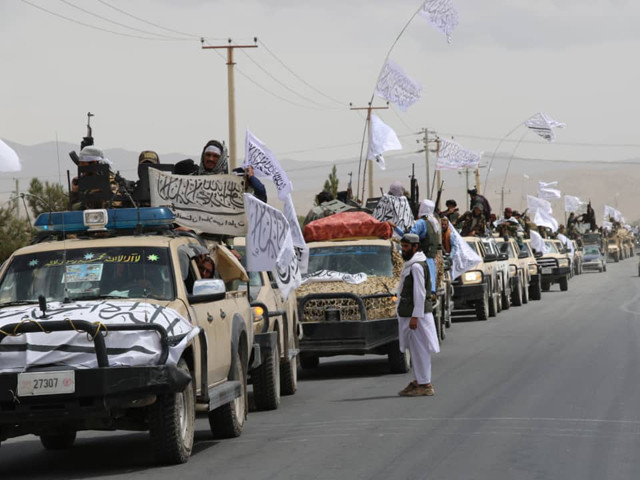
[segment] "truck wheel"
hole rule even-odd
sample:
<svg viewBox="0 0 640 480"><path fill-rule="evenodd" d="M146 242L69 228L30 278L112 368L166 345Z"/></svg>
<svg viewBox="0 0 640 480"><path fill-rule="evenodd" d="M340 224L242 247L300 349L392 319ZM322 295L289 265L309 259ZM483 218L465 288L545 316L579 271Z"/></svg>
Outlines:
<svg viewBox="0 0 640 480"><path fill-rule="evenodd" d="M522 289L520 279L520 277L516 277L514 284L512 295L512 304L515 306L522 306Z"/></svg>
<svg viewBox="0 0 640 480"><path fill-rule="evenodd" d="M503 310L507 310L511 308L512 302L511 296L506 294L506 288L505 288L502 293L500 301L501 301Z"/></svg>
<svg viewBox="0 0 640 480"><path fill-rule="evenodd" d="M546 281L542 281L541 288L543 292L546 292L550 290L550 286L551 286L550 282Z"/></svg>
<svg viewBox="0 0 640 480"><path fill-rule="evenodd" d="M404 353L400 352L399 346L399 342L396 341L390 345L388 355L388 362L391 373L400 374L409 372L410 368L410 353L407 349Z"/></svg>
<svg viewBox="0 0 640 480"><path fill-rule="evenodd" d="M279 348L275 348L265 360L252 374L253 388L254 398L257 410L273 410L277 409L280 403L280 387Z"/></svg>
<svg viewBox="0 0 640 480"><path fill-rule="evenodd" d="M303 369L314 369L318 367L319 363L319 357L316 355L301 354L300 357L300 364Z"/></svg>
<svg viewBox="0 0 640 480"><path fill-rule="evenodd" d="M617 263L620 261L619 254L616 253L614 256L614 262Z"/></svg>
<svg viewBox="0 0 640 480"><path fill-rule="evenodd" d="M522 298L523 304L527 304L529 301L529 284L527 280L522 287Z"/></svg>
<svg viewBox="0 0 640 480"><path fill-rule="evenodd" d="M241 395L232 401L217 408L209 412L209 422L211 430L214 436L218 438L234 438L240 436L245 422L247 401L247 380L246 368L242 361L240 353L238 351L234 362L231 380L241 381Z"/></svg>
<svg viewBox="0 0 640 480"><path fill-rule="evenodd" d="M498 312L498 298L500 297L500 293L496 294L496 293L492 291L489 293L488 316L491 317L496 317Z"/></svg>
<svg viewBox="0 0 640 480"><path fill-rule="evenodd" d="M529 295L531 300L537 300L535 301L541 300L541 281L539 277L538 278L538 279L535 283L530 285L529 290Z"/></svg>
<svg viewBox="0 0 640 480"><path fill-rule="evenodd" d="M158 395L156 402L149 407L149 428L150 438L156 459L160 462L168 464L178 464L187 462L191 454L194 441L195 419L195 398L192 380L182 392ZM185 360L181 359L178 364L178 368L190 374L188 365Z"/></svg>
<svg viewBox="0 0 640 480"><path fill-rule="evenodd" d="M58 434L46 435L41 435L40 439L43 446L46 450L58 450L67 449L72 447L75 441L76 437L76 431L66 432Z"/></svg>
<svg viewBox="0 0 640 480"><path fill-rule="evenodd" d="M280 373L281 395L294 395L297 389L297 356L280 363Z"/></svg>
<svg viewBox="0 0 640 480"><path fill-rule="evenodd" d="M483 320L481 321L487 320L488 316L489 306L489 294L488 290L486 290L482 300L476 302L475 309L476 307L476 314L477 320Z"/></svg>
<svg viewBox="0 0 640 480"><path fill-rule="evenodd" d="M440 310L438 313L438 325L437 323L438 332L440 343L445 340L446 337L445 316L444 306L442 305Z"/></svg>
<svg viewBox="0 0 640 480"><path fill-rule="evenodd" d="M566 275L559 279L560 290L563 291L567 291L568 289L568 279Z"/></svg>

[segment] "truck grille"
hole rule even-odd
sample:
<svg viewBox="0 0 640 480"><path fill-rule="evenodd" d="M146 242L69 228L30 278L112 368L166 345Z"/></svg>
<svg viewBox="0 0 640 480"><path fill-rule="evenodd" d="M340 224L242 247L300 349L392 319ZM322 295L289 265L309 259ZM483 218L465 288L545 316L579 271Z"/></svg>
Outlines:
<svg viewBox="0 0 640 480"><path fill-rule="evenodd" d="M313 299L308 301L305 306L301 319L304 322L321 322L325 321L325 311L328 309L340 309L340 321L360 321L361 317L359 307L355 300L340 298L332 299ZM381 297L367 298L363 298L367 319L379 319L395 317L395 304L391 297Z"/></svg>
<svg viewBox="0 0 640 480"><path fill-rule="evenodd" d="M537 259L537 262L540 268L549 267L558 267L558 263L556 259L554 258L543 258L545 257Z"/></svg>

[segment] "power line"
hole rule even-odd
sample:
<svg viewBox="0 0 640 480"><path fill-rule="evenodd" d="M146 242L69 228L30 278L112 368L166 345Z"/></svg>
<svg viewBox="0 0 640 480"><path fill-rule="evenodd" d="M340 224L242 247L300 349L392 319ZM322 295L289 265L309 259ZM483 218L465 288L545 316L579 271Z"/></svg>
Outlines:
<svg viewBox="0 0 640 480"><path fill-rule="evenodd" d="M337 107L328 107L311 99L296 91L289 87L277 78L267 70L254 59L246 52L242 51L242 53L263 72L282 87L300 98L313 104L319 107L326 109L337 109Z"/></svg>
<svg viewBox="0 0 640 480"><path fill-rule="evenodd" d="M640 144L636 144L630 143L626 144L622 143L621 144L603 143L577 142L559 142L555 141L554 145L577 147L592 147L615 148L640 148ZM443 132L442 134L444 135L490 141L499 141L501 140L505 143L518 143L518 140L514 139L503 139L496 137L480 136L465 134ZM523 140L522 143L541 145L541 142L534 140Z"/></svg>
<svg viewBox="0 0 640 480"><path fill-rule="evenodd" d="M199 35L183 32L166 27L147 20L138 16L132 14L112 5L107 2L103 0L96 0L100 3L128 17L132 18L141 22L155 27L169 32L198 39L199 39L203 36ZM222 40L221 38L215 40Z"/></svg>
<svg viewBox="0 0 640 480"><path fill-rule="evenodd" d="M112 24L128 29L141 33L158 36L163 39L179 40L183 40L185 39L165 35L159 34L145 30L140 29L133 27L127 25L108 18L90 11L86 9L74 4L67 0L58 0L61 2L69 6L87 14Z"/></svg>
<svg viewBox="0 0 640 480"><path fill-rule="evenodd" d="M319 110L318 108L311 106L301 104L288 99L268 89L243 72L240 68L236 66L235 70L246 79L267 93L279 99L295 106L307 109ZM224 60L226 61L224 57L221 53L216 50L213 51ZM204 43L208 43L205 39Z"/></svg>
<svg viewBox="0 0 640 480"><path fill-rule="evenodd" d="M35 4L27 0L20 0L24 3L49 14L67 21L89 28L112 34L126 37L139 39L146 40L165 41L169 41L168 39L148 37L120 32L104 28L94 25L86 23L80 21L60 14Z"/></svg>
<svg viewBox="0 0 640 480"><path fill-rule="evenodd" d="M330 100L344 107L348 104L348 102L344 102L336 99L326 94L309 83L303 78L286 65L280 58L273 53L263 41L259 40L258 41L268 53L290 73L296 78L308 87L317 93Z"/></svg>

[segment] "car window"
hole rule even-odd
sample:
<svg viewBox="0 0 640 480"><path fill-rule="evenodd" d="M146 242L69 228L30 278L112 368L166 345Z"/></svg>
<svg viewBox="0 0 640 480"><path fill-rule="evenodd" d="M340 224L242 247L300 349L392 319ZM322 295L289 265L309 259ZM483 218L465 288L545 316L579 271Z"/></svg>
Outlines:
<svg viewBox="0 0 640 480"><path fill-rule="evenodd" d="M559 252L555 243L551 241L547 240L546 242L545 240L545 246L547 247L548 253L559 253Z"/></svg>

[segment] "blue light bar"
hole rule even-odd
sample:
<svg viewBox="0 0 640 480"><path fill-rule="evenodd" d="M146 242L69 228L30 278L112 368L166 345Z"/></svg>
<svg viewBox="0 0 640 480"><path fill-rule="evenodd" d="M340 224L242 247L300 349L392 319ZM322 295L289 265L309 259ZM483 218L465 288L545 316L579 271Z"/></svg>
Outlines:
<svg viewBox="0 0 640 480"><path fill-rule="evenodd" d="M108 222L106 226L106 230L133 229L139 224L143 227L159 227L172 225L174 221L174 216L168 207L144 207L138 209L134 208L108 209ZM37 231L44 232L65 232L70 233L74 232L87 231L88 227L84 223L83 211L67 211L63 212L43 213L39 215L34 225Z"/></svg>

